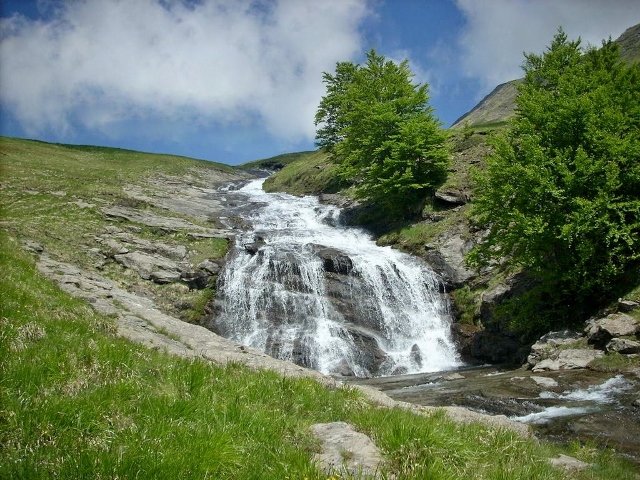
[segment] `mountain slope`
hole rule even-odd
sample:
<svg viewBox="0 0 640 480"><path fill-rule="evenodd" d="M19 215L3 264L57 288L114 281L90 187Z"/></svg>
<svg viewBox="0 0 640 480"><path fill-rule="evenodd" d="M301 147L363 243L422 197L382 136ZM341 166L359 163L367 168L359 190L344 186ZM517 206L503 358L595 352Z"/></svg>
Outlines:
<svg viewBox="0 0 640 480"><path fill-rule="evenodd" d="M451 128L462 128L466 126L479 126L504 122L510 119L515 113L515 101L517 93L517 86L523 79L516 79L499 85L485 97L471 110L463 115L452 124ZM620 47L621 58L626 62L633 63L640 61L640 23L629 28L615 41Z"/></svg>

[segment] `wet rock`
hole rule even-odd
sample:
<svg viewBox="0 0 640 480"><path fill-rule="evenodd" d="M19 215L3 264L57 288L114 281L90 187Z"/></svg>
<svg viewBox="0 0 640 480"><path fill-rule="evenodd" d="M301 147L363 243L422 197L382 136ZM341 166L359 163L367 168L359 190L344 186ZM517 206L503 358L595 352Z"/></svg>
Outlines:
<svg viewBox="0 0 640 480"><path fill-rule="evenodd" d="M254 241L249 243L243 244L244 249L251 255L255 255L266 243L263 237L256 237Z"/></svg>
<svg viewBox="0 0 640 480"><path fill-rule="evenodd" d="M482 330L481 327L472 324L454 323L451 328L451 332L458 351L463 361L471 362L474 360L472 354L472 346L474 341L474 337Z"/></svg>
<svg viewBox="0 0 640 480"><path fill-rule="evenodd" d="M544 388L553 388L558 386L559 385L557 381L555 379L547 377L535 376L531 376L530 378L539 386L543 387Z"/></svg>
<svg viewBox="0 0 640 480"><path fill-rule="evenodd" d="M454 373L452 374L446 375L442 377L443 380L450 381L463 379L466 378L462 375L458 373Z"/></svg>
<svg viewBox="0 0 640 480"><path fill-rule="evenodd" d="M475 359L480 361L501 364L515 364L521 361L521 357L523 357L522 346L516 339L507 333L502 333L485 330L480 332L473 337L471 348L471 356Z"/></svg>
<svg viewBox="0 0 640 480"><path fill-rule="evenodd" d="M347 255L337 249L318 245L313 245L313 250L321 259L323 264L323 268L325 272L348 275L353 271L353 262Z"/></svg>
<svg viewBox="0 0 640 480"><path fill-rule="evenodd" d="M606 352L617 352L621 354L636 354L640 353L640 342L624 338L613 338L606 346Z"/></svg>
<svg viewBox="0 0 640 480"><path fill-rule="evenodd" d="M604 348L609 341L613 338L627 336L632 336L640 333L640 321L624 313L611 314L603 318L594 319L587 322L585 330L589 343L599 348Z"/></svg>
<svg viewBox="0 0 640 480"><path fill-rule="evenodd" d="M383 458L381 452L370 438L364 434L356 431L352 426L344 422L332 422L334 423L316 424L311 426L311 432L322 443L321 452L313 456L319 467L326 475L338 474L356 478L370 478L374 479L383 478L381 471L383 464Z"/></svg>
<svg viewBox="0 0 640 480"><path fill-rule="evenodd" d="M543 360L559 353L558 350L562 347L576 342L583 338L581 334L568 330L564 330L562 331L550 332L540 338L537 342L532 345L530 354L527 358L527 363L532 367Z"/></svg>
<svg viewBox="0 0 640 480"><path fill-rule="evenodd" d="M566 350L561 350L551 358L544 359L536 364L532 370L536 372L548 370L552 371L557 370L577 369L587 367L589 363L595 359L604 355L603 351L591 349L564 349Z"/></svg>
<svg viewBox="0 0 640 480"><path fill-rule="evenodd" d="M591 467L592 465L588 463L579 460L573 457L562 454L557 457L549 459L549 463L554 467L561 468L567 471L578 471L586 469Z"/></svg>

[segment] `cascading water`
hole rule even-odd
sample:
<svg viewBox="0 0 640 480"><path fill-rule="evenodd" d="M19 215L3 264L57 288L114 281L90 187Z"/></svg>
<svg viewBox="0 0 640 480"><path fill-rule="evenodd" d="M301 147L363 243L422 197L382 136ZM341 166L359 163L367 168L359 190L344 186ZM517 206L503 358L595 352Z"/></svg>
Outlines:
<svg viewBox="0 0 640 480"><path fill-rule="evenodd" d="M255 180L239 190L253 207L248 216L253 229L237 237L236 246L220 278L218 307L211 324L214 330L243 344L260 349L277 358L289 360L325 373L362 376L433 371L450 368L460 364L451 337L445 297L439 291L439 279L428 267L407 255L387 247L379 247L363 230L339 226L338 207L323 205L314 197L296 197L285 194L268 194L262 191L263 180Z"/></svg>

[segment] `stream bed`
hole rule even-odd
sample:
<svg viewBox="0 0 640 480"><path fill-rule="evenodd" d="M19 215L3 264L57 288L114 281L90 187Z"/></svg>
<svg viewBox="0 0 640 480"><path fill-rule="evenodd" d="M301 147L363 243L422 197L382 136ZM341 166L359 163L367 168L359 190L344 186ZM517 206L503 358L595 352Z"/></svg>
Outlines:
<svg viewBox="0 0 640 480"><path fill-rule="evenodd" d="M351 379L350 383L366 384L378 388L394 399L421 405L439 406L450 405L462 406L484 413L505 415L514 420L531 425L536 435L560 442L566 443L576 440L593 442L596 446L606 446L640 465L640 408L633 403L640 397L640 381L633 375L615 375L583 369L536 373L524 369L502 370L490 366L457 369L453 371L362 379Z"/></svg>

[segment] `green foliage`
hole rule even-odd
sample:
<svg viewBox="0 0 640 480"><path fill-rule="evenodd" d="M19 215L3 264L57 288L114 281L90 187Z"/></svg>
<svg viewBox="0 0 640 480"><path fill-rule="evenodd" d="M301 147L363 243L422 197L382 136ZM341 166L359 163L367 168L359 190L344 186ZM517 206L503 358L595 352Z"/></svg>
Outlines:
<svg viewBox="0 0 640 480"><path fill-rule="evenodd" d="M516 117L510 130L493 141L494 153L488 158L486 170L478 176L474 212L479 222L489 226L489 234L482 245L472 253L472 261L482 264L494 258L507 258L516 266L523 266L536 275L554 307L562 305L566 313L577 305L596 303L603 300L637 271L640 258L640 66L625 66L620 60L617 47L612 41L604 42L602 48L581 52L580 41L569 41L561 29L544 55L526 54L525 78L519 89Z"/></svg>
<svg viewBox="0 0 640 480"><path fill-rule="evenodd" d="M355 192L358 197L370 200L390 211L408 213L428 194L446 179L449 154L446 144L446 136L428 104L427 84L413 85L412 75L406 60L399 64L389 61L372 50L367 54L367 63L363 66L345 62L337 63L335 75L324 73L327 92L320 104L315 120L319 127L316 136L318 145L325 148L340 163L339 173L342 178L356 184Z"/></svg>

